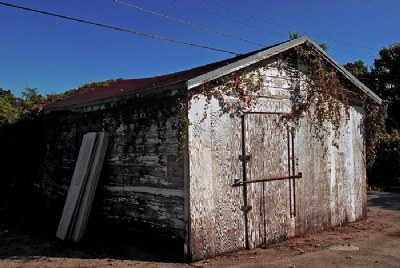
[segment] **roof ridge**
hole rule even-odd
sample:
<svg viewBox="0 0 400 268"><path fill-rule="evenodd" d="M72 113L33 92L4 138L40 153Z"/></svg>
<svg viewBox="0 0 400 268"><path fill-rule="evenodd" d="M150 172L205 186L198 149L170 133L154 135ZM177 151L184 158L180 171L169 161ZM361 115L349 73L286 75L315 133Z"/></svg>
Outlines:
<svg viewBox="0 0 400 268"><path fill-rule="evenodd" d="M129 95L145 91L154 92L154 90L168 90L171 86L185 83L186 89L191 89L209 81L228 74L236 70L244 68L250 65L275 55L307 42L313 45L321 54L328 61L341 73L362 91L381 104L381 99L361 82L345 69L342 65L337 62L315 42L307 36L301 36L299 38L282 42L254 51L243 54L230 58L189 69L162 75L144 78L123 79L112 81L110 86L94 87L90 90L72 95L63 100L44 105L46 110L64 110L93 105L93 104L108 100L111 101Z"/></svg>

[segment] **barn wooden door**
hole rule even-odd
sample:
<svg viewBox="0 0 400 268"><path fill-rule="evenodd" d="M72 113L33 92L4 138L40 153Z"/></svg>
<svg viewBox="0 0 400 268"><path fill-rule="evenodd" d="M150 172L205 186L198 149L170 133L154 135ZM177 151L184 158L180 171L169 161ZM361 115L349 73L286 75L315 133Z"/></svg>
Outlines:
<svg viewBox="0 0 400 268"><path fill-rule="evenodd" d="M253 248L262 244L266 244L278 241L288 237L291 231L290 229L295 215L295 180L302 175L295 174L295 159L293 145L293 128L288 126L281 119L282 114L270 113L247 113L242 118L242 154L239 159L242 161L243 177L241 181L236 181L234 186L239 187L243 187L243 199L242 208L245 219L246 248Z"/></svg>

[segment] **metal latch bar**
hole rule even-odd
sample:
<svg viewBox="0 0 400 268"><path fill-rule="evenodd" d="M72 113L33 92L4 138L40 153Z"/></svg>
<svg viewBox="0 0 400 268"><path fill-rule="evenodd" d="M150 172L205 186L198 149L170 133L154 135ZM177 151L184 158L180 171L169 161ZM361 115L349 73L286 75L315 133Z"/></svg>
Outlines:
<svg viewBox="0 0 400 268"><path fill-rule="evenodd" d="M250 205L245 205L247 206L244 205L240 207L241 211L248 212L252 210L252 206Z"/></svg>
<svg viewBox="0 0 400 268"><path fill-rule="evenodd" d="M297 179L302 178L302 173L300 172L299 171L298 175L287 176L275 177L261 179L242 181L236 180L235 179L234 184L230 185L233 187L241 186L247 184L260 182L271 181L287 179Z"/></svg>
<svg viewBox="0 0 400 268"><path fill-rule="evenodd" d="M251 156L252 155L239 155L239 160L242 161L246 161L246 162L250 160Z"/></svg>

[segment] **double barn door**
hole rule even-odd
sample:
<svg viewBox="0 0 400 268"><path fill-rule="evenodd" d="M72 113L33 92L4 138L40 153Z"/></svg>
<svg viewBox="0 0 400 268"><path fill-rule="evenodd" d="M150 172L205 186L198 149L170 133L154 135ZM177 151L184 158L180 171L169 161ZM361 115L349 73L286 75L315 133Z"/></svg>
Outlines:
<svg viewBox="0 0 400 268"><path fill-rule="evenodd" d="M234 182L233 187L243 187L243 196L241 207L244 216L246 248L253 248L260 245L278 241L286 238L294 234L294 219L296 212L296 203L295 180L301 177L301 173L296 174L296 162L294 150L294 128L287 125L282 118L283 114L271 113L245 113L242 118L242 154L238 157L242 163L242 178Z"/></svg>

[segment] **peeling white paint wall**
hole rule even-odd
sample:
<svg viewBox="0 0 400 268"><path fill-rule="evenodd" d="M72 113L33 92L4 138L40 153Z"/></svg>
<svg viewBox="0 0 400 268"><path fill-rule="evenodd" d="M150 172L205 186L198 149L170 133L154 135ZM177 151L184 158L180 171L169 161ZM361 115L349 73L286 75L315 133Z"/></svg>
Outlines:
<svg viewBox="0 0 400 268"><path fill-rule="evenodd" d="M333 133L320 128L317 123L310 118L312 114L307 115L296 124L294 144L295 150L296 173L303 172L303 179L296 179L296 217L290 218L290 198L288 181L248 184L248 203L254 208L248 213L249 223L249 246L254 247L264 243L270 243L303 233L313 229L320 229L361 218L365 215L365 166L362 123L362 110L358 107L350 107L350 120L342 122L338 148L332 145ZM227 114L220 115L220 108L217 100L213 98L208 105L204 96L197 96L190 101L189 118L189 171L190 175L189 188L190 193L189 216L191 220L190 231L190 249L194 260L213 256L246 247L244 215L240 209L243 204L243 187L231 187L235 179L243 180L242 164L239 157L242 153L241 117L232 117ZM246 149L252 156L247 165L249 181L261 177L288 176L287 139L286 125L280 120L278 115L247 115L245 120L246 136ZM265 79L264 88L251 111L286 113L291 112L291 90L300 79L301 88L305 87L304 76L296 77L282 64L269 59L262 64L261 72ZM292 188L292 203L294 197Z"/></svg>

